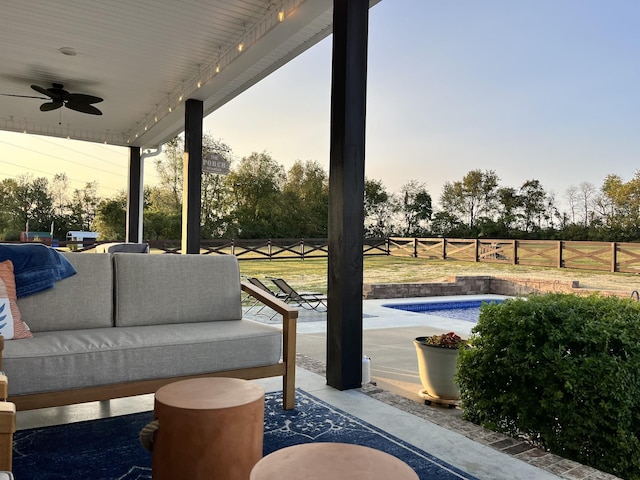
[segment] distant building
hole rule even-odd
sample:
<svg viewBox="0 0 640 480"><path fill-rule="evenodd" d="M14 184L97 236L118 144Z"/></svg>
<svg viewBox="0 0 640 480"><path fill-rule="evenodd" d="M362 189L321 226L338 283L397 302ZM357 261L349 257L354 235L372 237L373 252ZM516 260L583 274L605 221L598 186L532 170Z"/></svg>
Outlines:
<svg viewBox="0 0 640 480"><path fill-rule="evenodd" d="M87 246L91 245L97 241L99 234L98 232L84 231L68 231L66 237L66 242L79 242L77 243L67 243L67 246L71 249L81 248Z"/></svg>
<svg viewBox="0 0 640 480"><path fill-rule="evenodd" d="M50 232L43 232L31 231L27 232L25 231L20 233L20 241L27 243L27 242L32 243L40 243L51 246L52 241L52 236Z"/></svg>

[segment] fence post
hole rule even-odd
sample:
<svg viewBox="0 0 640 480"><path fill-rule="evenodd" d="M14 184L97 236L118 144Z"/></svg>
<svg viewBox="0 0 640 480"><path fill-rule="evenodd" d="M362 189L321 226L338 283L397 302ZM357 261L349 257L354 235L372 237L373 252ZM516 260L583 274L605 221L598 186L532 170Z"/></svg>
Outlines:
<svg viewBox="0 0 640 480"><path fill-rule="evenodd" d="M390 250L390 246L391 242L389 237L386 237L385 239L385 243L387 256L389 256L391 255Z"/></svg>
<svg viewBox="0 0 640 480"><path fill-rule="evenodd" d="M612 252L611 251L612 256L611 267L611 272L615 273L617 270L617 242L612 242L611 246Z"/></svg>
<svg viewBox="0 0 640 480"><path fill-rule="evenodd" d="M272 260L272 248L271 239L268 239L268 256L269 260Z"/></svg>
<svg viewBox="0 0 640 480"><path fill-rule="evenodd" d="M418 256L418 239L414 237L413 244L414 242L413 248L414 252L413 253L414 258L417 258Z"/></svg>
<svg viewBox="0 0 640 480"><path fill-rule="evenodd" d="M512 241L513 245L513 259L512 263L513 265L517 265L518 264L518 260L517 256L518 254L517 250L518 246L518 241L516 240L514 240Z"/></svg>
<svg viewBox="0 0 640 480"><path fill-rule="evenodd" d="M558 268L562 268L563 266L563 241L558 241Z"/></svg>
<svg viewBox="0 0 640 480"><path fill-rule="evenodd" d="M445 260L446 260L446 239L447 238L443 237L442 252L442 259Z"/></svg>
<svg viewBox="0 0 640 480"><path fill-rule="evenodd" d="M235 242L233 238L231 241L231 253L234 257L235 255Z"/></svg>
<svg viewBox="0 0 640 480"><path fill-rule="evenodd" d="M479 260L479 239L476 239L474 240L475 246L474 261L477 263Z"/></svg>

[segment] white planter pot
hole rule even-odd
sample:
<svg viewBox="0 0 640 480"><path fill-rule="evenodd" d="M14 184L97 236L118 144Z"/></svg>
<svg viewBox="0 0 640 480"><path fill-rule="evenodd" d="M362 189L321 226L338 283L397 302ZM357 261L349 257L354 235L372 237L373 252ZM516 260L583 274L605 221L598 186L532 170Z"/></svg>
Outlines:
<svg viewBox="0 0 640 480"><path fill-rule="evenodd" d="M419 337L414 340L418 359L419 372L422 385L428 394L435 398L446 400L456 400L460 398L460 391L457 385L454 381L456 370L458 350L427 345L419 340L425 337Z"/></svg>

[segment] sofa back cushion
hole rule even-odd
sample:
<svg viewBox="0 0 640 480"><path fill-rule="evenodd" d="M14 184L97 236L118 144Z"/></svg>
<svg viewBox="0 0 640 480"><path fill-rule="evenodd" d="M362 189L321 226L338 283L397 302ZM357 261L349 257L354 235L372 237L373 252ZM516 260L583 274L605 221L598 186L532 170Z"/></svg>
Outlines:
<svg viewBox="0 0 640 480"><path fill-rule="evenodd" d="M68 252L63 254L77 270L76 274L60 281L55 282L54 288L18 299L17 303L24 321L33 333L49 331L113 327L113 276L110 254L80 253L72 253Z"/></svg>
<svg viewBox="0 0 640 480"><path fill-rule="evenodd" d="M238 320L242 319L240 276L237 259L233 256L217 255L190 255L113 253L115 284L115 326L135 326L215 321L222 320Z"/></svg>

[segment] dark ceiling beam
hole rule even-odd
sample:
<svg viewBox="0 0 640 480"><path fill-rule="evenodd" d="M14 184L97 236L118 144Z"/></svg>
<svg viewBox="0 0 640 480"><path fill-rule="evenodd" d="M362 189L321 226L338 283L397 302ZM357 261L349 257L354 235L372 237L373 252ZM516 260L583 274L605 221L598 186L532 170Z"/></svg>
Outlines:
<svg viewBox="0 0 640 480"><path fill-rule="evenodd" d="M365 130L367 69L368 17L369 0L335 0L333 18L333 45L331 103L330 176L328 249L329 253L328 272L327 355L327 384L341 390L361 387L362 374L362 294L363 270L364 202Z"/></svg>

